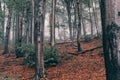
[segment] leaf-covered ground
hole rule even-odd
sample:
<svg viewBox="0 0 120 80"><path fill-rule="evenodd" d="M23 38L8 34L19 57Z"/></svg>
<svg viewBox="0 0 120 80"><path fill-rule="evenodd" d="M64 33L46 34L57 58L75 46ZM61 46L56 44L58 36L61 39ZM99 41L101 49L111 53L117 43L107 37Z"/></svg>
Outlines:
<svg viewBox="0 0 120 80"><path fill-rule="evenodd" d="M104 61L103 56L99 55L102 53L102 49L100 48L96 49L92 51L90 51L86 53L78 55L71 55L75 53L77 53L77 47L70 47L71 44L69 43L64 43L66 44L61 44L57 45L57 46L59 50L59 55L62 56L63 56L61 60L57 66L53 67L49 67L46 69L48 80L106 80L105 77ZM18 58L16 59L14 54L9 54L11 55L0 55L0 80L4 80L4 78L12 78L9 80L30 80L34 75L34 68L30 68L26 65L21 65L22 61L22 58ZM90 49L92 49L96 47L101 46L101 41L98 39L93 39L92 41L88 42L82 42L81 44L83 51ZM0 46L0 52L4 51L3 50L2 46L1 48ZM74 45L75 46L76 46L75 42ZM68 54L69 53L71 54Z"/></svg>

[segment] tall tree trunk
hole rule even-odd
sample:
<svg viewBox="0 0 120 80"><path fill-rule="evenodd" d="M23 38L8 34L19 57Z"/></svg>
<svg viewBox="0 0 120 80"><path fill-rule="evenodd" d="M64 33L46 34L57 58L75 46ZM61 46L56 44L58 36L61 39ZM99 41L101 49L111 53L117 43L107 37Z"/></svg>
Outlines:
<svg viewBox="0 0 120 80"><path fill-rule="evenodd" d="M86 34L86 30L85 19L83 16L84 12L82 10L81 13L82 11L81 16L81 24L82 26L84 39L85 39ZM83 5L80 6L83 8Z"/></svg>
<svg viewBox="0 0 120 80"><path fill-rule="evenodd" d="M44 78L45 72L44 65L44 61L43 48L43 42L44 38L43 40L44 34L44 10L45 0L40 0L39 3L38 11L38 15L37 24L40 24L38 25L37 26L37 38L36 51L37 49L36 54L36 73L35 80L40 80L43 76Z"/></svg>
<svg viewBox="0 0 120 80"><path fill-rule="evenodd" d="M69 34L71 41L72 39L72 31L71 18L71 4L70 6L71 2L72 1L64 0L66 4L66 8L68 16L68 20L69 30Z"/></svg>
<svg viewBox="0 0 120 80"><path fill-rule="evenodd" d="M19 17L19 29L18 34L19 38L18 36L18 40L19 48L22 44L22 34L23 22L23 17L22 12Z"/></svg>
<svg viewBox="0 0 120 80"><path fill-rule="evenodd" d="M19 21L19 16L20 15L16 14L16 21L15 34L15 50L16 50L18 43L18 33Z"/></svg>
<svg viewBox="0 0 120 80"><path fill-rule="evenodd" d="M67 8L68 18L69 30L70 39L72 40L72 31L71 18L71 10L70 5L71 4L67 5Z"/></svg>
<svg viewBox="0 0 120 80"><path fill-rule="evenodd" d="M17 9L16 13L17 11L16 16L16 21L15 34L15 50L17 59L19 56L20 58L20 54L18 50L16 49L20 46L19 41L19 19L20 21L19 17L20 19L19 15L19 11Z"/></svg>
<svg viewBox="0 0 120 80"><path fill-rule="evenodd" d="M4 33L3 36L3 40L2 40L4 43L5 31L5 13L6 9L5 11L6 7L5 9L5 4L4 2L3 8L4 18L2 19L4 19L2 23L3 33Z"/></svg>
<svg viewBox="0 0 120 80"><path fill-rule="evenodd" d="M56 4L56 0L52 0L52 17L51 22L52 20L51 24L52 22L51 31L51 46L54 46L55 44L55 14Z"/></svg>
<svg viewBox="0 0 120 80"><path fill-rule="evenodd" d="M29 23L30 22L26 21L26 43L29 44Z"/></svg>
<svg viewBox="0 0 120 80"><path fill-rule="evenodd" d="M78 51L79 52L81 52L82 51L80 41L81 36L80 38L81 34L81 23L82 11L81 13L82 8L82 4L81 0L77 0L77 4L78 14L78 28L77 39Z"/></svg>
<svg viewBox="0 0 120 80"><path fill-rule="evenodd" d="M76 6L77 8L76 1L77 0L75 0L74 5L74 21L73 26L74 24L73 29L73 40L76 36L76 35L75 32L76 34L77 23L76 25L77 21L77 10Z"/></svg>
<svg viewBox="0 0 120 80"><path fill-rule="evenodd" d="M32 42L32 36L31 38L32 32L32 17L30 17L29 22L29 40L31 44Z"/></svg>
<svg viewBox="0 0 120 80"><path fill-rule="evenodd" d="M32 44L34 44L34 28L35 24L33 23L35 23L34 18L34 0L32 0Z"/></svg>
<svg viewBox="0 0 120 80"><path fill-rule="evenodd" d="M97 15L94 4L96 3L92 0L91 1L92 5L93 13L94 20L97 33L97 37L99 33L98 28L97 19Z"/></svg>
<svg viewBox="0 0 120 80"><path fill-rule="evenodd" d="M13 24L13 31L12 29L13 33L12 35L13 37L13 38L12 41L13 39L12 44L14 48L15 46L15 19L16 19L14 15L12 16L14 16L12 26Z"/></svg>
<svg viewBox="0 0 120 80"><path fill-rule="evenodd" d="M9 39L10 33L11 21L11 12L9 11L7 24L6 31L5 42L4 46L4 50L3 54L8 54L8 49Z"/></svg>
<svg viewBox="0 0 120 80"><path fill-rule="evenodd" d="M113 8L112 3L113 0L101 0L100 4L101 10L102 25L103 35L103 43L104 57L105 61L106 73L106 80L120 80L120 55L119 57L120 53L120 35L119 37L120 33L120 26L117 25L115 20L113 19L113 15L116 15L111 13L113 13L112 6Z"/></svg>
<svg viewBox="0 0 120 80"><path fill-rule="evenodd" d="M51 12L49 16L49 20L50 30L50 46L52 43L52 20L53 22L52 18L53 20L52 13L52 9Z"/></svg>
<svg viewBox="0 0 120 80"><path fill-rule="evenodd" d="M88 3L89 11L90 20L91 30L91 36L93 36L93 25L92 14L90 8L91 10L91 0L89 0L89 5Z"/></svg>
<svg viewBox="0 0 120 80"><path fill-rule="evenodd" d="M4 31L4 26L2 25L3 23L3 19L1 15L0 17L0 44L4 43L3 42L4 36L3 37ZM2 10L1 5L2 5L0 0L0 12L2 12Z"/></svg>
<svg viewBox="0 0 120 80"><path fill-rule="evenodd" d="M83 32L84 38L86 36L86 32L85 21L83 17L82 18L82 22Z"/></svg>

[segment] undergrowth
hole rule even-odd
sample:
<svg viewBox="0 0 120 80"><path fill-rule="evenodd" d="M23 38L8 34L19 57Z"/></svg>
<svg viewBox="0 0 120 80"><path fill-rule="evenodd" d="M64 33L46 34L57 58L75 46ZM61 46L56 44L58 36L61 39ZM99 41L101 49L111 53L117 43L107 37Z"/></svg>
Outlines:
<svg viewBox="0 0 120 80"><path fill-rule="evenodd" d="M18 51L20 51L21 56L24 56L23 62L21 63L26 64L27 64L31 67L34 67L35 65L35 46L30 44L31 45L24 45L18 48L17 47ZM60 60L60 58L57 54L57 48L55 47L49 47L51 48L44 47L43 50L44 55L44 59L45 67L50 66L56 66L57 64Z"/></svg>

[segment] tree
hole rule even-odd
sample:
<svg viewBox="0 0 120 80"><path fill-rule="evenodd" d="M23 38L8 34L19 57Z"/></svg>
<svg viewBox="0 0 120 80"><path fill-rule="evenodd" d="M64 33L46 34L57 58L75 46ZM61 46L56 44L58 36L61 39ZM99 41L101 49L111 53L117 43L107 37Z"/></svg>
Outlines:
<svg viewBox="0 0 120 80"><path fill-rule="evenodd" d="M3 44L4 40L4 15L5 11L4 13L5 10L2 10L2 1L0 1L0 44Z"/></svg>
<svg viewBox="0 0 120 80"><path fill-rule="evenodd" d="M4 43L5 41L4 46L4 50L3 54L8 54L8 50L9 40L10 33L11 23L12 9L12 7L9 7L13 4L10 2L10 0L9 0L5 2L7 3L6 4L8 9L8 13L7 17L8 17L6 29L5 39Z"/></svg>
<svg viewBox="0 0 120 80"><path fill-rule="evenodd" d="M4 50L3 54L8 54L8 46L10 33L11 21L11 11L9 9L8 18L6 30L5 42L4 46Z"/></svg>
<svg viewBox="0 0 120 80"><path fill-rule="evenodd" d="M70 38L72 41L72 31L71 18L71 5L73 1L74 0L64 0L65 4L66 4L66 8L68 16L68 22L69 28Z"/></svg>
<svg viewBox="0 0 120 80"><path fill-rule="evenodd" d="M56 4L56 0L52 0L52 8L50 16L50 38L51 46L54 46L55 44L55 14Z"/></svg>
<svg viewBox="0 0 120 80"><path fill-rule="evenodd" d="M74 19L73 26L74 24L73 29L73 38L76 37L76 33L77 25L77 7L76 0L74 0L74 5L73 3L74 11Z"/></svg>
<svg viewBox="0 0 120 80"><path fill-rule="evenodd" d="M97 20L97 16L96 9L95 11L96 6L95 2L92 0L91 0L93 12L94 21L97 33L97 37L99 32L98 31L98 25ZM94 5L95 3L95 7Z"/></svg>
<svg viewBox="0 0 120 80"><path fill-rule="evenodd" d="M90 19L91 31L91 36L93 36L93 23L92 14L90 10L91 6L91 0L89 0L88 6L89 8L89 13Z"/></svg>
<svg viewBox="0 0 120 80"><path fill-rule="evenodd" d="M34 44L34 27L35 25L34 22L35 24L34 19L34 7L35 9L34 4L35 4L34 0L31 0L32 4L32 44Z"/></svg>
<svg viewBox="0 0 120 80"><path fill-rule="evenodd" d="M44 11L45 7L44 9L45 1L46 0L39 0L38 14L37 17L37 38L36 51L37 49L36 54L36 71L35 80L40 80L40 78L44 77L45 73L44 65L44 61L43 48L43 44L44 30Z"/></svg>
<svg viewBox="0 0 120 80"><path fill-rule="evenodd" d="M80 40L81 36L80 38L81 34L81 21L82 13L80 12L82 8L82 4L81 0L77 0L77 4L78 16L78 28L77 39L78 51L79 52L81 52L82 51L80 43Z"/></svg>
<svg viewBox="0 0 120 80"><path fill-rule="evenodd" d="M119 49L120 43L120 28L117 24L115 19L114 21L113 17L116 15L113 13L112 4L112 0L101 0L100 4L101 10L102 25L103 33L103 42L104 58L105 62L106 74L106 80L120 80L120 55L119 57L120 53Z"/></svg>

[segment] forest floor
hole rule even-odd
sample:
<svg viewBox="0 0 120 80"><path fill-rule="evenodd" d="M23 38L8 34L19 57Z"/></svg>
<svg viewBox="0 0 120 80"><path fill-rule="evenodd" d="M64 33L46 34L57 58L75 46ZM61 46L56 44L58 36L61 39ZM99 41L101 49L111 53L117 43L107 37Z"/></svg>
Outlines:
<svg viewBox="0 0 120 80"><path fill-rule="evenodd" d="M86 52L83 54L75 55L74 56L74 52L76 54L77 52L77 47L70 47L70 43L65 43L63 44L58 44L57 46L59 51L60 56L63 56L61 60L58 64L58 65L54 67L50 67L46 68L46 69L48 80L106 80L105 74L104 61L102 54L101 56L102 50L102 48L98 48L91 51ZM15 58L15 54L12 54L8 55L0 55L0 80L5 80L5 78L12 78L7 80L30 80L34 75L34 68L27 67L29 66L27 65L21 65L22 61L22 58ZM84 51L95 48L101 46L101 42L100 39L94 39L88 42L81 42L81 44L83 51ZM0 47L0 54L2 53L3 49L3 47ZM75 42L74 45L76 45Z"/></svg>

